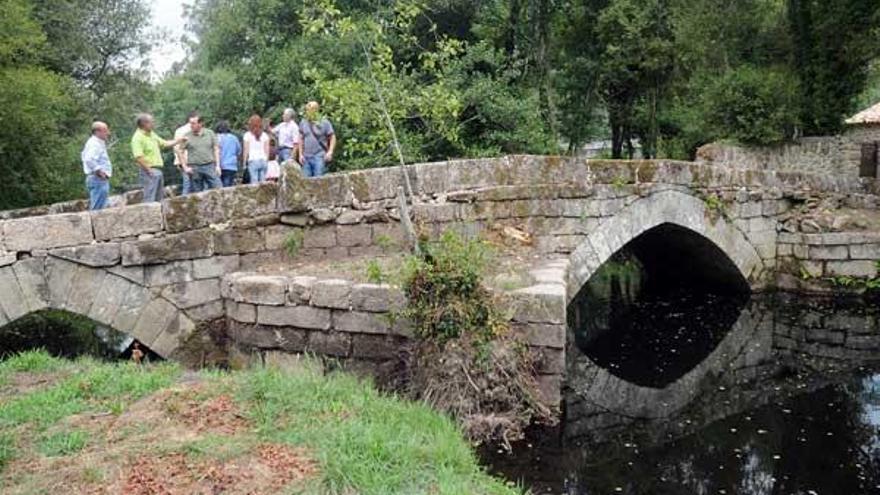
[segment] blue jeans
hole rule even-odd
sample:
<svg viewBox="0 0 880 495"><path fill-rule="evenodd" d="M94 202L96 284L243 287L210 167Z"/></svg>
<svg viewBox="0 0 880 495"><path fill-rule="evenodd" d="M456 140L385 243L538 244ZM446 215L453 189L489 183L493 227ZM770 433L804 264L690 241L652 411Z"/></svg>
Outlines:
<svg viewBox="0 0 880 495"><path fill-rule="evenodd" d="M99 210L107 207L109 194L109 179L103 179L93 174L91 174L86 177L86 185L89 195L89 210Z"/></svg>
<svg viewBox="0 0 880 495"><path fill-rule="evenodd" d="M149 175L141 168L139 173L141 184L143 188L143 203L156 202L161 202L164 198L164 176L161 168L154 167L150 169L152 175Z"/></svg>
<svg viewBox="0 0 880 495"><path fill-rule="evenodd" d="M220 177L223 187L229 187L234 186L237 174L237 170L233 170L221 169L221 177Z"/></svg>
<svg viewBox="0 0 880 495"><path fill-rule="evenodd" d="M281 166L290 159L292 154L292 148L279 148L277 153L278 157L278 161Z"/></svg>
<svg viewBox="0 0 880 495"><path fill-rule="evenodd" d="M221 183L220 178L217 176L215 164L204 164L202 165L196 165L191 168L193 172L191 178L193 192L201 192L207 190L221 188Z"/></svg>
<svg viewBox="0 0 880 495"><path fill-rule="evenodd" d="M265 181L267 170L267 160L261 159L256 160L250 160L247 164L250 177L250 183L253 184L263 182Z"/></svg>
<svg viewBox="0 0 880 495"><path fill-rule="evenodd" d="M321 177L324 173L324 155L314 155L312 156L304 156L303 171L303 175L306 177Z"/></svg>
<svg viewBox="0 0 880 495"><path fill-rule="evenodd" d="M180 192L180 195L185 195L190 194L194 192L192 181L192 177L181 169L180 168L180 173L182 180Z"/></svg>

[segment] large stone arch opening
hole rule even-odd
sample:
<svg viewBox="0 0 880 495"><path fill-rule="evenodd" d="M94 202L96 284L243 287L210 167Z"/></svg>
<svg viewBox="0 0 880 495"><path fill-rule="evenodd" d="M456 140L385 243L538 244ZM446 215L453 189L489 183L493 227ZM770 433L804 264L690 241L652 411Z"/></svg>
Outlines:
<svg viewBox="0 0 880 495"><path fill-rule="evenodd" d="M136 339L163 358L172 357L183 339L195 329L195 323L177 307L162 296L132 280L124 272L114 273L110 270L92 267L49 256L23 259L0 269L0 327L32 314L47 310L58 310L84 317Z"/></svg>
<svg viewBox="0 0 880 495"><path fill-rule="evenodd" d="M749 287L757 284L765 269L759 253L742 231L724 218L723 212L715 211L699 198L677 191L665 191L638 199L613 216L600 223L572 253L567 278L567 300L571 302L600 267L625 246L648 232L646 245L656 244L658 239L668 239L679 253L696 254L696 258L679 255L672 261L683 268L701 262L704 276L711 277L716 269L723 271L719 274L730 281L734 268Z"/></svg>

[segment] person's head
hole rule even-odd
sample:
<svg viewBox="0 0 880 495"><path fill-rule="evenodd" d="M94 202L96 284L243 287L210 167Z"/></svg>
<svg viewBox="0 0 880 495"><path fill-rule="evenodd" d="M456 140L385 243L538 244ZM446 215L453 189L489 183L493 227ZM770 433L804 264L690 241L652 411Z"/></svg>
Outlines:
<svg viewBox="0 0 880 495"><path fill-rule="evenodd" d="M309 120L313 121L317 120L320 110L320 106L317 101L309 101L305 107L305 115Z"/></svg>
<svg viewBox="0 0 880 495"><path fill-rule="evenodd" d="M138 128L146 132L152 131L154 126L154 120L151 114L146 113L142 113L137 116L136 120L136 124Z"/></svg>
<svg viewBox="0 0 880 495"><path fill-rule="evenodd" d="M204 127L204 120L199 114L190 119L190 125L193 132L197 134L201 132Z"/></svg>
<svg viewBox="0 0 880 495"><path fill-rule="evenodd" d="M271 162L271 160L275 160L277 155L276 150L276 146L272 145L271 147L270 145L268 158Z"/></svg>
<svg viewBox="0 0 880 495"><path fill-rule="evenodd" d="M192 125L194 119L198 118L200 116L198 112L196 111L192 111L187 115L187 119L185 123L186 124Z"/></svg>
<svg viewBox="0 0 880 495"><path fill-rule="evenodd" d="M220 120L216 127L216 132L219 134L225 134L230 132L229 123L225 120Z"/></svg>
<svg viewBox="0 0 880 495"><path fill-rule="evenodd" d="M263 124L262 120L260 116L254 113L248 120L247 125L248 129L255 137L259 137L263 131Z"/></svg>
<svg viewBox="0 0 880 495"><path fill-rule="evenodd" d="M92 134L102 140L106 141L110 135L110 131L109 126L105 123L101 121L94 121L91 126L91 130Z"/></svg>
<svg viewBox="0 0 880 495"><path fill-rule="evenodd" d="M294 110L291 108L286 108L283 113L282 116L282 120L285 122L290 122L293 118L295 114Z"/></svg>

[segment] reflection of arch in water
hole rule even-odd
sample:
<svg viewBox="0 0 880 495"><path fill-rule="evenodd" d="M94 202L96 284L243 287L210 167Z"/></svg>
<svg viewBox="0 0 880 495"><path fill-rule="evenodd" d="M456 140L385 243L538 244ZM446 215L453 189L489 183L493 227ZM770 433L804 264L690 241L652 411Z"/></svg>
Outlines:
<svg viewBox="0 0 880 495"><path fill-rule="evenodd" d="M181 339L195 329L194 322L164 297L126 277L124 272L114 273L104 269L87 266L52 257L36 257L18 261L10 266L0 268L0 326L32 313L47 309L55 309L81 315L133 337L163 357L169 357L178 347Z"/></svg>
<svg viewBox="0 0 880 495"><path fill-rule="evenodd" d="M566 400L569 419L575 424L584 421L598 421L608 427L612 422L625 423L635 420L652 420L670 417L691 403L717 377L753 366L766 360L772 351L772 326L763 320L772 317L759 308L751 305L744 309L730 331L712 353L697 366L672 383L660 389L636 385L621 379L597 365L586 356L573 349L569 354L567 383L570 393ZM586 431L583 423L575 427L581 431Z"/></svg>
<svg viewBox="0 0 880 495"><path fill-rule="evenodd" d="M731 267L750 285L758 284L763 274L765 267L756 249L743 232L717 212L713 211L699 198L676 191L665 191L639 199L611 217L604 220L581 243L571 256L567 284L568 302L572 301L595 272L619 250L642 234L663 225L668 225L688 230L705 238L726 255L715 267L721 269Z"/></svg>

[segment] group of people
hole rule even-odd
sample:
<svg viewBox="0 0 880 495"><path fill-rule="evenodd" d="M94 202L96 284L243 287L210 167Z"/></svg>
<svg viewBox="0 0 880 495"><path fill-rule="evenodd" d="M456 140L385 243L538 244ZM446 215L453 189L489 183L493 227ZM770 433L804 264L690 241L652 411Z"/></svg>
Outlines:
<svg viewBox="0 0 880 495"><path fill-rule="evenodd" d="M174 165L180 170L182 179L181 194L188 194L216 188L234 186L242 169L249 184L279 180L281 164L293 161L300 164L305 177L323 176L326 164L332 161L336 143L335 131L329 120L321 116L319 103L312 101L306 104L303 118L297 123L295 110L288 108L284 110L281 123L273 128L268 120L254 114L247 120L247 129L241 139L231 132L228 122L222 120L216 124L215 131L206 127L203 117L196 112L190 113L186 122L175 131L173 140L162 139L154 130L154 118L149 114L140 114L136 121L137 128L131 139L132 156L138 167L145 202L161 201L164 197L164 185L162 148L174 148ZM108 204L112 167L107 150L110 128L105 122L95 121L92 126L92 133L85 145L81 155L89 197L89 209L104 209Z"/></svg>

